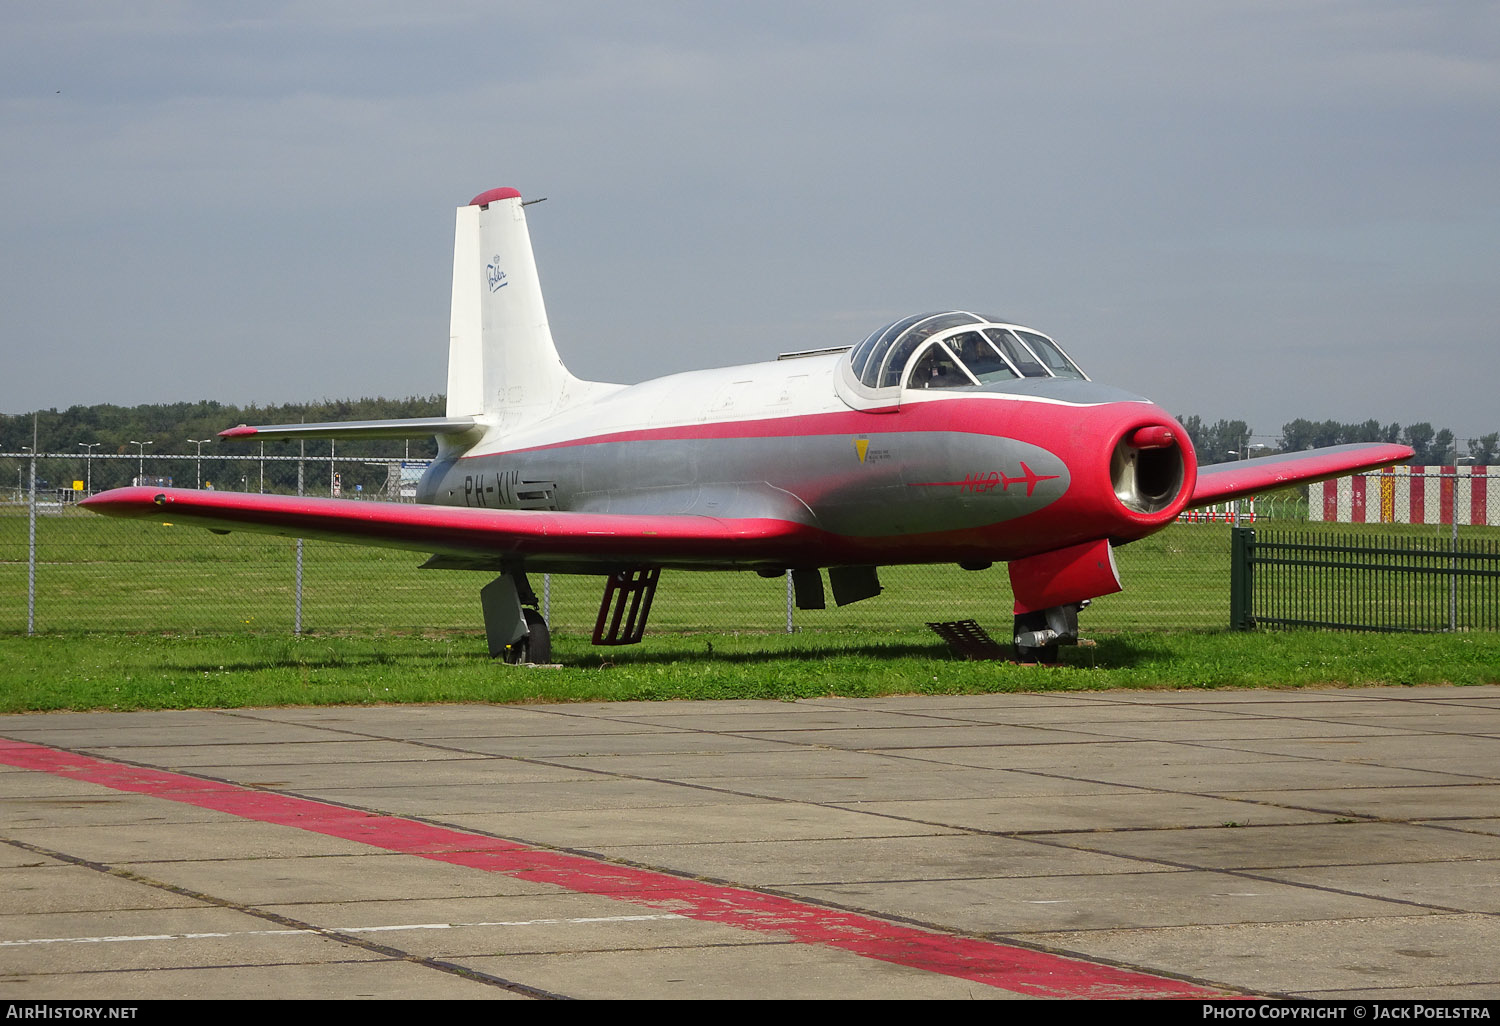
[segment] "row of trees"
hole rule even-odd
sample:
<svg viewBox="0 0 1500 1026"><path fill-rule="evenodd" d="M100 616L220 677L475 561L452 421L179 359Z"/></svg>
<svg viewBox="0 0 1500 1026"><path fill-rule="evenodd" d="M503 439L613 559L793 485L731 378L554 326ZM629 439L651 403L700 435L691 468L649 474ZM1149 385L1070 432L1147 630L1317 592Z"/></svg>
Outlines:
<svg viewBox="0 0 1500 1026"><path fill-rule="evenodd" d="M1280 452L1289 452L1357 442L1382 442L1408 445L1416 452L1414 463L1418 465L1444 465L1465 457L1477 465L1494 465L1500 453L1500 432L1493 432L1476 439L1458 440L1449 428L1436 429L1426 421L1404 426L1397 423L1383 424L1373 419L1360 423L1298 419L1283 425L1280 437L1269 443L1257 443L1249 425L1241 420L1221 420L1209 425L1196 415L1179 418L1192 440L1201 463L1212 464Z"/></svg>
<svg viewBox="0 0 1500 1026"><path fill-rule="evenodd" d="M218 432L239 424L305 423L443 416L444 397L434 395L401 399L370 398L244 407L210 401L132 406L96 405L15 415L0 415L0 452L18 453L31 450L35 423L37 452L76 455L68 466L39 468L39 473L57 483L84 478L86 464L94 491L130 484L143 462L147 476L170 476L177 485L193 486L199 470L207 481L257 489L263 472L267 491L290 492L296 489L297 465L273 460L253 468L214 458L223 455L261 455L269 457L298 455L299 441L258 442L218 439ZM363 482L357 460L402 457L425 459L437 455L434 439L338 441L337 457L350 461L343 473L348 493L357 482L374 488L384 483L384 471L370 467ZM203 461L162 461L161 455L192 454L202 449ZM307 442L308 455L328 456L329 442ZM103 455L125 455L144 459L88 459ZM327 494L327 482L321 482L322 494Z"/></svg>

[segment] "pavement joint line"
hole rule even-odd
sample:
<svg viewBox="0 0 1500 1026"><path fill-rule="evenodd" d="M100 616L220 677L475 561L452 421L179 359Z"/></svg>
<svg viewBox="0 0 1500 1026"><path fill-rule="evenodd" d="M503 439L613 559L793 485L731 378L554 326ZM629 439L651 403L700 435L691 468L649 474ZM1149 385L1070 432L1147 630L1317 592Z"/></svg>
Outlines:
<svg viewBox="0 0 1500 1026"><path fill-rule="evenodd" d="M318 935L337 943L359 948L369 952L537 999L562 1000L564 996L444 960L423 956L295 919L284 915L155 879L135 872L11 838L3 838L4 843L100 873L188 898L278 924L290 933Z"/></svg>
<svg viewBox="0 0 1500 1026"><path fill-rule="evenodd" d="M24 768L226 812L262 822L298 828L445 863L502 873L515 879L556 884L565 889L675 912L702 921L732 926L1034 996L1071 997L1222 997L1238 992L1235 988L1203 984L1164 973L1117 966L1096 958L1054 954L1043 949L909 926L893 918L842 910L747 887L712 884L658 870L647 870L403 818L370 816L347 807L159 769L135 767L29 742L0 741L0 760ZM360 938L336 936L339 941L464 975L463 967L421 959ZM240 909L286 926L317 928L267 911ZM155 885L218 905L239 906L157 881ZM491 985L519 987L508 980Z"/></svg>
<svg viewBox="0 0 1500 1026"><path fill-rule="evenodd" d="M1005 771L1046 779L1123 788L1129 790L1168 797L1187 796L1244 803L1248 805L1327 815L1379 822L1415 822L1411 820L1395 819L1341 809L1323 809L1319 807L1231 797L1242 792L1171 790L1146 784L1117 782L1029 767L1015 767ZM1489 786L1500 782L1488 777L1477 777L1471 780L1464 780L1451 783L1434 783L1387 785L1378 788L1385 790L1450 787L1476 787ZM891 756L918 762L931 762L936 766L950 767L961 764L899 756ZM1095 828L1082 831L1108 833L1120 828ZM1313 757L1296 757L1303 761L1317 762L1334 760L1324 760ZM1287 791L1327 789L1310 787L1306 788L1278 788ZM1203 829L1207 826L1195 827L1181 827L1177 829ZM924 825L943 825L935 823L928 823ZM976 769L987 767L969 766ZM1223 824L1214 824L1214 829ZM889 799L897 802L903 799Z"/></svg>
<svg viewBox="0 0 1500 1026"><path fill-rule="evenodd" d="M1483 731L1444 729L1429 727L1420 729L1370 724L1362 719L1343 719L1336 716L1300 716L1280 714L1275 715L1248 713L1240 713L1248 718L1262 721L1275 719L1301 723L1334 725L1348 727L1379 728L1379 733L1371 729L1369 733L1341 735L1336 740L1352 740L1360 738L1387 738L1393 736L1422 737L1434 736L1455 737L1471 737L1481 739L1494 739L1494 735Z"/></svg>
<svg viewBox="0 0 1500 1026"><path fill-rule="evenodd" d="M398 932L557 925L584 925L665 920L685 921L687 917L672 913L599 917L543 918L529 920L394 924L378 926L311 927L256 930L192 932L154 934L114 935L0 940L0 948L63 944L150 942L169 940L193 940L258 936L345 935Z"/></svg>
<svg viewBox="0 0 1500 1026"><path fill-rule="evenodd" d="M1368 989L1356 988L1322 988L1298 991L1295 1000L1303 1001L1347 1002L1353 1000L1367 1000ZM1493 987L1500 986L1500 977L1489 979L1457 981L1449 981L1439 986L1453 989L1473 987ZM1436 1005L1445 999L1438 997L1431 1002Z"/></svg>
<svg viewBox="0 0 1500 1026"><path fill-rule="evenodd" d="M1151 865L1165 866L1177 871L1211 873L1264 883L1433 910L1434 914L1455 914L1492 915L1487 913L1387 896L1371 895L1330 886L1288 881L1264 874L1272 870L1306 868L1323 868L1324 864L1309 866L1264 867L1259 871L1205 866L1161 857L1152 857L1116 852L1083 844L1070 844L1060 840L1053 842L1050 837L1110 836L1133 833L1159 833L1165 831L1157 827L1054 829L1039 831L994 831L884 814L872 814L924 826L952 828L966 834L1026 841L1064 850L1082 850ZM1271 825L1247 825L1205 824L1172 828L1172 832L1229 829L1243 830L1272 829ZM1389 823L1425 827L1425 824L1399 819L1369 818L1360 818L1359 823ZM1456 860L1426 860L1431 861L1490 861L1484 859L1472 858ZM1447 830L1452 828L1437 826L1432 829ZM1177 794L1195 794L1191 792L1169 792Z"/></svg>
<svg viewBox="0 0 1500 1026"><path fill-rule="evenodd" d="M327 729L347 736L370 740L396 741L432 748L439 751L460 753L466 756L497 758L529 764L660 783L671 783L677 786L700 787L706 790L743 796L764 797L736 791L680 781L664 781L657 778L550 761L532 756L514 756L492 753L478 753L454 743L444 744L435 739L393 738L385 734L326 727L318 724L319 729ZM766 738L761 734L786 728L770 728L754 731L734 731L662 726L662 732L676 734L702 733L711 736L771 742L821 750L830 747L808 745L800 741ZM1359 722L1347 723L1336 718L1271 715L1230 707L1223 710L1212 710L1218 716L1240 716L1256 719L1276 719L1316 723L1331 723L1343 726L1359 726ZM833 750L856 752L879 757L909 758L902 754L908 751L938 749L943 750L972 747L972 745L929 745L895 748L854 748ZM1016 742L1017 747L1052 745L1114 743L1159 743L1156 739L1142 738L1122 738L1117 735L1098 734L1109 741L1044 740ZM1022 727L1041 730L1062 729L1033 724L986 720L980 721L918 714L918 718L948 720L965 726ZM1344 700L1357 701L1408 702L1415 704L1442 704L1445 700L1402 699L1382 697L1348 696ZM1049 774L1032 769L1015 768L1008 771L1069 780L1080 780L1093 783L1113 783L1059 774ZM638 720L604 716L588 716L575 712L559 712L574 719L597 719L639 726ZM1389 737L1392 733L1410 736L1423 736L1423 732L1404 731L1396 728L1381 728L1385 732L1358 736L1377 738ZM1222 751L1227 749L1208 742L1182 742L1189 747L1199 747L1209 750ZM1444 734L1485 738L1491 735L1470 732L1436 731ZM1303 756L1291 755L1286 759L1311 762L1328 761L1317 756ZM811 733L822 730L849 730L849 726L806 728ZM888 727L858 728L864 730L903 730L912 728L892 725ZM1473 776L1476 780L1483 781L1494 779L1477 775L1453 773L1449 775L1461 777ZM273 718L245 716L258 722L284 722ZM1145 788L1145 785L1114 784L1114 786ZM954 765L936 760L918 760L930 761L939 766ZM1066 730L1070 733L1089 732L1075 727ZM552 708L538 708L529 711L553 712ZM1156 703L1132 703L1160 707ZM1216 739L1222 743L1236 739ZM311 741L303 743L327 743ZM1230 751L1239 751L1229 746Z"/></svg>
<svg viewBox="0 0 1500 1026"><path fill-rule="evenodd" d="M1308 866L1264 867L1257 870L1210 867L1158 857L1147 857L1092 848L1082 845L1058 844L1062 849L1086 851L1149 864L1167 866L1177 871L1217 874L1232 878L1322 893L1351 897L1432 911L1432 915L1459 915L1495 918L1497 914L1389 896L1367 894L1359 891L1331 886L1283 880L1269 874L1275 871L1293 870L1301 868L1327 868L1324 864ZM1465 859L1460 861L1490 861L1475 859Z"/></svg>
<svg viewBox="0 0 1500 1026"><path fill-rule="evenodd" d="M841 731L855 728L837 725L800 728L788 726L758 728L753 730L726 730L671 725L653 721L649 723L655 731L632 731L628 733L698 734L817 748L826 746L807 745L799 740L763 737L768 733L799 733L814 734L824 731ZM988 719L979 719L902 710L900 715L953 727L1014 727L1041 731L1088 732L1077 727L1061 727L1045 724ZM528 707L528 711L566 716L576 721L606 722L635 727L643 725L640 719L555 710L550 707ZM416 738L393 738L385 734L308 724L303 724L355 737L418 744L430 744L445 750L472 751L459 747L436 744L436 739ZM1279 714L1272 716L1241 711L1205 710L1204 720L1237 716L1260 718L1297 719ZM1018 746L1048 744L1081 744L1098 743L1087 741L1042 740L1014 742ZM914 729L907 725L892 724L856 728L867 731ZM1147 741L1151 739L1121 738L1116 735L1099 735L1118 741ZM271 718L245 717L262 722L285 722ZM619 732L600 731L598 736L618 736ZM594 736L569 734L540 736ZM945 747L971 747L966 744ZM1106 703L1102 708L1120 703ZM300 743L320 743L315 740Z"/></svg>

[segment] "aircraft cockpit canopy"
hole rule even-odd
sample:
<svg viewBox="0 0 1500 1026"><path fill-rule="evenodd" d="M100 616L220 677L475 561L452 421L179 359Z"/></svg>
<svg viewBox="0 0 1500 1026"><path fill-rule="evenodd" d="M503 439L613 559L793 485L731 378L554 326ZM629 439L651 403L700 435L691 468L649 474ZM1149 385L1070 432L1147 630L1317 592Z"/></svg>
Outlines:
<svg viewBox="0 0 1500 1026"><path fill-rule="evenodd" d="M850 352L851 368L855 377L867 388L880 389L904 384L909 388L965 388L1024 378L1088 378L1050 338L1001 318L959 310L912 315L893 322L872 333Z"/></svg>

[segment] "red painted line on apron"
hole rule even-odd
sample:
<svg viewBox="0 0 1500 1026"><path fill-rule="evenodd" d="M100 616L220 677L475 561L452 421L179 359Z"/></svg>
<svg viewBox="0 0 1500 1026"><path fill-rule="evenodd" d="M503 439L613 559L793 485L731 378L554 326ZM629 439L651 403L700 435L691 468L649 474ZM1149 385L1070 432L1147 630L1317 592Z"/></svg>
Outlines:
<svg viewBox="0 0 1500 1026"><path fill-rule="evenodd" d="M948 936L748 890L699 882L390 816L372 814L306 799L168 772L124 765L30 743L0 738L0 763L222 812L265 823L289 826L386 850L538 882L741 929L778 934L797 942L841 949L862 956L1035 996L1069 998L1213 998L1226 994L1189 983L982 940Z"/></svg>

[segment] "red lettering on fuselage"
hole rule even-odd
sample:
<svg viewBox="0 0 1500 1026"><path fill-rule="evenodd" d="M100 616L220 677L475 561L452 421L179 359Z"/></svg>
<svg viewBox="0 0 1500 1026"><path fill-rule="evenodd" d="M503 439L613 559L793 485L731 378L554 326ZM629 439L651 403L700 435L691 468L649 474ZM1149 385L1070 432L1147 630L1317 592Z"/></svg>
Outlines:
<svg viewBox="0 0 1500 1026"><path fill-rule="evenodd" d="M1013 477L1008 476L1002 471L967 473L962 481L912 483L917 487L957 487L963 492L981 494L990 492L998 485L1004 493L1013 484L1025 484L1027 497L1032 497L1037 484L1043 481L1059 479L1061 475L1039 475L1032 471L1025 462L1020 462L1021 476Z"/></svg>
<svg viewBox="0 0 1500 1026"><path fill-rule="evenodd" d="M991 471L986 474L982 471L978 474L967 474L960 484L961 491L979 493L990 492L996 485L1001 483L1003 476L997 471Z"/></svg>

